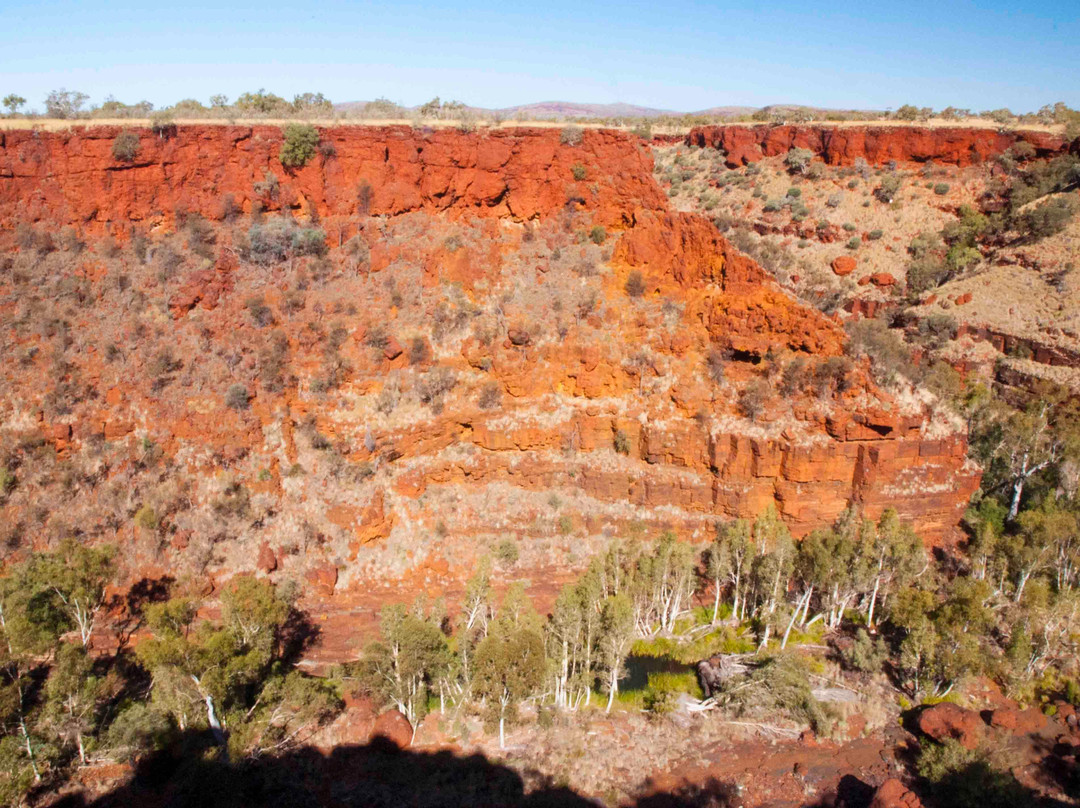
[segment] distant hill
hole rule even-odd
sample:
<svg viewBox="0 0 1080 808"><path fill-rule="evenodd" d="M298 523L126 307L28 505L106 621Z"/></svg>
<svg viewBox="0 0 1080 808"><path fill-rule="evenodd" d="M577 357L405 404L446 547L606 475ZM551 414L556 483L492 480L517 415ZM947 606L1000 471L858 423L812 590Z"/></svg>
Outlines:
<svg viewBox="0 0 1080 808"><path fill-rule="evenodd" d="M697 117L720 118L749 115L761 109L768 111L783 111L806 110L819 115L838 111L793 104L776 104L760 108L748 106L718 106L690 112L648 107L619 102L606 104L559 101L545 101L496 109L466 106L471 113L486 116L497 115L507 119L520 118L528 120L606 118L652 118L688 115ZM334 104L335 109L345 113L361 111L369 102L365 101L354 101ZM400 107L404 116L414 111L419 107Z"/></svg>

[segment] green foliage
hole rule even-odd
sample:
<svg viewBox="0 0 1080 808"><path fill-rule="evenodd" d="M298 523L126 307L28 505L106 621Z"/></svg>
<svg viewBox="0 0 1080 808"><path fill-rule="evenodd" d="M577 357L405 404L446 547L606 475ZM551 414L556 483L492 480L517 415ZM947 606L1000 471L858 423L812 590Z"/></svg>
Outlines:
<svg viewBox="0 0 1080 808"><path fill-rule="evenodd" d="M606 241L607 235L606 229L600 225L594 225L589 232L589 238L595 245L601 245Z"/></svg>
<svg viewBox="0 0 1080 808"><path fill-rule="evenodd" d="M905 104L901 106L894 112L893 117L898 120L909 121L914 121L918 120L920 114L918 108L910 104Z"/></svg>
<svg viewBox="0 0 1080 808"><path fill-rule="evenodd" d="M287 168L298 168L304 166L315 156L319 140L319 134L315 127L309 124L290 123L283 128L284 140L279 155L280 162Z"/></svg>
<svg viewBox="0 0 1080 808"><path fill-rule="evenodd" d="M799 148L792 148L785 157L784 163L790 172L800 174L805 174L809 168L814 155L810 150Z"/></svg>
<svg viewBox="0 0 1080 808"><path fill-rule="evenodd" d="M136 702L121 712L109 726L106 741L108 747L113 754L122 759L132 761L145 753L164 748L173 735L173 726L166 713L144 702Z"/></svg>
<svg viewBox="0 0 1080 808"><path fill-rule="evenodd" d="M893 202L902 184L902 179L897 173L891 173L882 177L878 186L874 191L874 196L880 201L884 203L889 204Z"/></svg>
<svg viewBox="0 0 1080 808"><path fill-rule="evenodd" d="M501 541L497 546L494 554L496 559L505 564L512 565L516 563L520 554L518 543L512 539L507 538Z"/></svg>
<svg viewBox="0 0 1080 808"><path fill-rule="evenodd" d="M1033 241L1052 236L1064 231L1075 216L1077 211L1077 203L1069 197L1060 196L1042 202L1030 209L1025 211L1017 220L1018 228L1023 236Z"/></svg>
<svg viewBox="0 0 1080 808"><path fill-rule="evenodd" d="M842 651L841 658L845 666L852 670L868 673L875 673L880 671L888 656L888 649L883 639L879 637L873 639L865 630L860 628L851 646Z"/></svg>
<svg viewBox="0 0 1080 808"><path fill-rule="evenodd" d="M580 163L575 163L571 168L571 172L574 179L578 181L582 181L586 179L587 171L586 167Z"/></svg>
<svg viewBox="0 0 1080 808"><path fill-rule="evenodd" d="M140 149L140 141L138 135L134 132L128 130L124 130L117 135L113 142L111 151L114 159L124 162L131 162L136 158Z"/></svg>
<svg viewBox="0 0 1080 808"><path fill-rule="evenodd" d="M948 194L950 190L950 185L946 183L940 182L933 185L933 191L936 195L943 196Z"/></svg>
<svg viewBox="0 0 1080 808"><path fill-rule="evenodd" d="M437 612L425 615L422 608L415 608L410 612L400 605L384 607L380 615L380 628L384 640L368 644L358 668L358 674L367 687L385 703L394 704L414 725L424 714L428 701L428 693L449 673L451 662L449 644L440 627L441 617Z"/></svg>
<svg viewBox="0 0 1080 808"><path fill-rule="evenodd" d="M7 114L12 116L16 115L20 108L25 105L26 99L16 94L12 93L4 97L1 103L7 110Z"/></svg>
<svg viewBox="0 0 1080 808"><path fill-rule="evenodd" d="M928 742L920 748L916 769L919 775L930 783L934 793L956 808L1009 808L1029 803L1028 794L1013 777L1004 763L998 761L985 749L968 750L957 741L948 740L941 744Z"/></svg>
<svg viewBox="0 0 1080 808"><path fill-rule="evenodd" d="M293 234L291 247L294 253L299 255L324 256L328 251L325 231L319 228L302 228Z"/></svg>

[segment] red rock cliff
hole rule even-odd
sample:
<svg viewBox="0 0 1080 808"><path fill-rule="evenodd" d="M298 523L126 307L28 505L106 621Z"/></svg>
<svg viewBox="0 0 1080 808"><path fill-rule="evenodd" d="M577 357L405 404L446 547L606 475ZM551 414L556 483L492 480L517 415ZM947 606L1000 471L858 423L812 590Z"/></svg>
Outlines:
<svg viewBox="0 0 1080 808"><path fill-rule="evenodd" d="M1063 136L1037 131L1001 131L990 129L958 127L876 126L831 126L823 124L804 125L735 125L695 127L686 137L685 144L722 149L727 153L727 165L736 167L768 157L785 154L792 148L807 148L830 165L852 165L859 157L871 164L881 164L894 160L901 162L936 162L962 166L983 162L998 156L1017 142L1029 142L1041 158L1067 150L1070 144Z"/></svg>
<svg viewBox="0 0 1080 808"><path fill-rule="evenodd" d="M135 164L117 164L110 152L115 129L52 134L5 133L0 158L0 232L12 272L0 272L1 422L36 428L60 455L94 468L95 487L70 495L54 534L78 523L84 535L122 542L131 567L214 579L257 568L277 579L299 581L327 630L322 659L339 661L355 651L356 619L371 620L385 600L454 593L496 541L512 538L522 549L513 576L530 576L542 599L608 539L636 525L705 541L718 518L753 515L774 504L798 536L831 522L853 502L872 518L893 506L932 543L948 539L979 479L961 434L875 388L859 365L839 384L817 390L808 380L779 395L778 369L797 359L809 372L843 353L845 334L834 320L792 299L702 217L671 212L651 173L651 158L635 138L614 132L587 132L580 146L564 144L553 129L471 133L355 128L323 130L324 153L293 174L279 166L280 132L271 128L183 127L165 141L145 132ZM245 259L244 241L260 220L224 220L206 237L190 227L174 233L180 210L223 220L227 195L236 208L290 208L301 221L342 226L360 247L266 263ZM68 226L83 233L149 231L158 255L146 261L108 241L86 250L11 238L15 225L36 225L39 234ZM6 503L11 524L38 514L28 482ZM157 530L132 530L130 516L148 501L160 516ZM742 391L756 384L769 390L752 418L738 402ZM278 179L275 193L254 189L268 171ZM131 501L117 520L113 498L130 491ZM228 404L226 392L238 383L246 399ZM626 291L633 272L641 273L639 295Z"/></svg>
<svg viewBox="0 0 1080 808"><path fill-rule="evenodd" d="M588 129L578 147L561 144L559 129L520 129L467 133L444 129L424 131L405 127L339 127L320 130L320 153L301 169L284 169L279 159L283 136L278 126L180 126L169 137L160 137L147 130L136 130L141 144L133 162L117 161L111 153L118 127L96 127L51 133L24 130L0 131L0 225L39 221L123 232L133 224L144 227L171 222L178 212L197 213L211 220L224 218L230 205L243 212L292 208L306 212L309 207L321 216L347 216L359 212L392 215L419 211L525 220L563 209L567 204L592 212L597 223L610 227L631 226L639 209L662 210L666 201L651 177L652 160L645 148L621 134ZM265 189L268 173L279 185L275 191Z"/></svg>

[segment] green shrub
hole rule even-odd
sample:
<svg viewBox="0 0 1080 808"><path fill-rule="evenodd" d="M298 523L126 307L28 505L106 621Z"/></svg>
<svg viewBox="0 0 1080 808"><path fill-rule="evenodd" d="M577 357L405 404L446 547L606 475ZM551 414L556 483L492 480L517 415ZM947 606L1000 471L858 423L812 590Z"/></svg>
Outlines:
<svg viewBox="0 0 1080 808"><path fill-rule="evenodd" d="M5 467L0 467L0 496L6 495L14 489L16 482L16 475Z"/></svg>
<svg viewBox="0 0 1080 808"><path fill-rule="evenodd" d="M517 542L508 538L500 541L495 550L495 555L496 559L505 564L512 565L519 559L520 552Z"/></svg>
<svg viewBox="0 0 1080 808"><path fill-rule="evenodd" d="M807 149L797 148L793 148L787 154L784 161L789 171L800 174L805 173L810 168L814 153Z"/></svg>
<svg viewBox="0 0 1080 808"><path fill-rule="evenodd" d="M602 245L606 240L607 236L606 229L600 225L595 225L590 229L589 237L592 242L597 245Z"/></svg>
<svg viewBox="0 0 1080 808"><path fill-rule="evenodd" d="M900 176L894 173L891 173L883 177L874 192L875 197L880 201L889 204L893 202L900 187L902 182Z"/></svg>
<svg viewBox="0 0 1080 808"><path fill-rule="evenodd" d="M148 504L143 504L136 513L134 519L136 525L145 530L151 531L156 530L159 525L159 518L154 509Z"/></svg>
<svg viewBox="0 0 1080 808"><path fill-rule="evenodd" d="M943 196L947 194L950 190L950 185L946 183L938 183L933 185L933 190L936 195Z"/></svg>
<svg viewBox="0 0 1080 808"><path fill-rule="evenodd" d="M797 187L791 187L787 190L786 195L787 197L795 199L800 198L802 193L801 189Z"/></svg>
<svg viewBox="0 0 1080 808"><path fill-rule="evenodd" d="M850 250L854 250L858 249L861 244L861 239L858 237L851 237L846 243L846 248Z"/></svg>
<svg viewBox="0 0 1080 808"><path fill-rule="evenodd" d="M328 250L325 232L319 228L304 228L294 234L291 241L292 248L297 255L304 255L324 256Z"/></svg>
<svg viewBox="0 0 1080 808"><path fill-rule="evenodd" d="M631 448L631 444L630 439L626 432L620 429L618 429L615 433L613 442L615 451L620 454L625 455L629 455Z"/></svg>
<svg viewBox="0 0 1080 808"><path fill-rule="evenodd" d="M115 138L112 145L112 155L117 161L129 162L133 161L136 157L140 149L140 140L137 134L128 130L124 130L119 134Z"/></svg>
<svg viewBox="0 0 1080 808"><path fill-rule="evenodd" d="M847 232L853 232L857 229L856 225L850 222L843 223L843 229Z"/></svg>
<svg viewBox="0 0 1080 808"><path fill-rule="evenodd" d="M880 240L883 236L883 230L879 229L875 229L868 233L868 238L871 240Z"/></svg>
<svg viewBox="0 0 1080 808"><path fill-rule="evenodd" d="M861 672L873 673L879 671L888 657L888 649L884 641L880 637L871 638L865 629L859 629L851 647L841 652L841 658L845 666L850 669Z"/></svg>
<svg viewBox="0 0 1080 808"><path fill-rule="evenodd" d="M1042 202L1022 215L1018 222L1018 228L1025 237L1036 240L1055 235L1063 231L1076 214L1077 207L1076 202L1067 197L1056 197Z"/></svg>
<svg viewBox="0 0 1080 808"><path fill-rule="evenodd" d="M296 168L304 166L316 153L319 140L318 132L314 126L307 124L292 123L285 126L284 131L284 140L279 154L279 158L283 166L290 168Z"/></svg>
<svg viewBox="0 0 1080 808"><path fill-rule="evenodd" d="M584 165L580 163L576 163L572 166L571 171L572 175L575 180L580 181L584 180L587 175L587 171Z"/></svg>
<svg viewBox="0 0 1080 808"><path fill-rule="evenodd" d="M763 211L768 212L776 212L782 209L782 204L780 201L773 199L766 201L763 207Z"/></svg>
<svg viewBox="0 0 1080 808"><path fill-rule="evenodd" d="M918 775L930 783L933 793L946 804L960 808L1003 808L1031 804L1025 791L1007 769L1007 764L997 761L986 749L969 750L957 741L949 739L942 743L927 742L920 750L916 763Z"/></svg>

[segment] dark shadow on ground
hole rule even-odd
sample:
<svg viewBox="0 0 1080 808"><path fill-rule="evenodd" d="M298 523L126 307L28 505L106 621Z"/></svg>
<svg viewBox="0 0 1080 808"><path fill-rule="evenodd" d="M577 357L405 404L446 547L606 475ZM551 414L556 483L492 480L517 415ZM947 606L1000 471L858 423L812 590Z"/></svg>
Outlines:
<svg viewBox="0 0 1080 808"><path fill-rule="evenodd" d="M429 752L400 749L386 739L378 738L366 745L337 747L327 755L312 747L233 764L223 761L202 733L191 733L167 751L147 757L138 764L131 781L109 793L91 800L79 795L66 797L53 804L54 808L309 808L434 808L438 806L482 806L489 808L597 808L600 804L552 782L537 772L522 773L479 755L461 756L446 750ZM638 804L644 808L690 808L694 806L726 807L733 792L728 785L716 783L682 794L649 796Z"/></svg>

